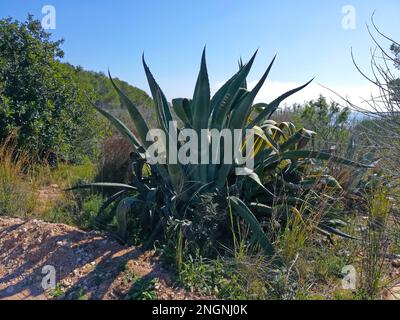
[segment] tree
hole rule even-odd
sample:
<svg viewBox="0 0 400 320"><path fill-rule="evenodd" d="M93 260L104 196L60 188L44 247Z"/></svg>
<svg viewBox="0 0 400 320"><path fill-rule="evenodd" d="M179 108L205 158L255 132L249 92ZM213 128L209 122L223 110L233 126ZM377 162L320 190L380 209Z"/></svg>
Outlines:
<svg viewBox="0 0 400 320"><path fill-rule="evenodd" d="M29 15L26 22L20 22L11 18L0 20L0 141L15 131L17 132L17 146L29 151L40 160L46 159L50 154L70 160L79 160L85 152L91 154L95 152L99 120L93 109L86 98L83 88L79 85L74 74L70 68L59 61L64 54L60 47L64 40L51 41L51 35L43 30L40 22Z"/></svg>
<svg viewBox="0 0 400 320"><path fill-rule="evenodd" d="M299 113L297 120L302 126L318 133L316 137L316 141L318 149L328 149L334 146L338 143L343 144L347 143L350 135L348 124L350 113L349 108L340 108L337 102L332 102L328 103L325 97L319 95L319 98L308 102L302 106L296 106Z"/></svg>

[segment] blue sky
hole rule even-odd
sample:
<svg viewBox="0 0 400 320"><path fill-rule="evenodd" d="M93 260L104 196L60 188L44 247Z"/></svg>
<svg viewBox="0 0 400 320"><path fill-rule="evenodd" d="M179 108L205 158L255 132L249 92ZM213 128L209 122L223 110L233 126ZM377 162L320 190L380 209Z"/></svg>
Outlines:
<svg viewBox="0 0 400 320"><path fill-rule="evenodd" d="M315 83L306 93L297 95L294 99L298 101L313 96L320 90L319 83L351 96L367 94L369 88L366 82L356 71L351 61L350 50L351 46L360 65L368 69L369 51L373 44L366 30L372 12L376 9L375 20L382 30L399 40L400 22L398 16L400 5L399 0L331 0L327 1L315 0L296 1L292 0L269 1L265 0L216 0L190 1L186 0L150 1L116 0L111 1L39 0L1 0L0 17L10 16L22 20L29 12L42 19L41 9L45 5L53 5L56 10L56 29L52 31L55 38L64 38L65 61L91 70L106 71L109 67L114 75L148 91L141 63L141 55L144 51L148 64L168 97L191 96L199 66L202 47L207 45L207 57L210 80L213 90L237 70L237 59L242 56L246 61L258 47L259 54L249 79L251 83L260 76L274 54L279 54L269 80L258 99L269 99L294 85L304 82L315 76ZM342 8L346 5L353 5L356 15L356 28L348 30L342 28Z"/></svg>

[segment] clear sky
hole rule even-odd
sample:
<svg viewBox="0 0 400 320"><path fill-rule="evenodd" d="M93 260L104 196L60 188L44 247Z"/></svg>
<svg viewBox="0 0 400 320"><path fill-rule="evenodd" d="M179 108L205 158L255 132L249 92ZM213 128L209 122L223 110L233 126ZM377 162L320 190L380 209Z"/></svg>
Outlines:
<svg viewBox="0 0 400 320"><path fill-rule="evenodd" d="M368 94L367 82L357 72L352 64L350 52L351 46L359 64L368 69L370 50L373 45L366 28L366 23L370 23L371 14L376 10L375 21L382 31L396 39L400 39L400 0L328 0L304 0L300 1L288 0L273 1L263 0L161 0L155 1L111 0L1 0L0 17L11 16L20 20L25 18L28 12L34 14L36 18L43 19L42 6L53 5L56 10L56 29L52 31L55 39L64 38L65 60L75 65L80 65L89 70L104 71L110 68L112 74L136 86L148 91L141 63L141 53L145 52L147 62L168 98L181 96L190 97L196 80L202 48L206 45L208 66L211 85L214 90L225 80L237 70L237 61L240 56L246 61L258 47L259 54L249 79L250 83L259 77L275 53L279 54L268 83L264 87L258 99L269 99L296 85L316 77L315 83L305 92L296 96L294 100L299 101L310 98L323 90L317 85L320 83L346 95L355 96ZM342 21L352 14L341 12L346 4L355 9L355 29L344 29Z"/></svg>

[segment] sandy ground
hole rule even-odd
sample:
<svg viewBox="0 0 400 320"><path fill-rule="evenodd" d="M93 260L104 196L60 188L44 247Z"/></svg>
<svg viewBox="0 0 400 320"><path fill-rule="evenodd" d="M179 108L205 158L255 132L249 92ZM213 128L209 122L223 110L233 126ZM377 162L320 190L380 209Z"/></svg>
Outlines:
<svg viewBox="0 0 400 320"><path fill-rule="evenodd" d="M122 246L112 239L94 231L86 232L63 224L51 224L36 220L24 221L20 219L8 218L0 218L0 299L125 299L133 292L140 292L143 284L153 280L149 287L158 299L200 299L195 294L173 286L167 273L163 270L152 252L142 252L139 248ZM57 290L44 290L42 284L43 279L46 275L41 269L45 266L53 266L56 276Z"/></svg>

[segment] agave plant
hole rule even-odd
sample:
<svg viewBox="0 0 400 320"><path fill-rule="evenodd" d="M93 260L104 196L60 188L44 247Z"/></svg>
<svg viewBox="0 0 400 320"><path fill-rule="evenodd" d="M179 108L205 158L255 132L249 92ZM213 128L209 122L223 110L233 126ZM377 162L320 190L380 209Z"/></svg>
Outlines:
<svg viewBox="0 0 400 320"><path fill-rule="evenodd" d="M303 150L316 133L301 128L297 130L292 123L277 123L269 119L283 100L307 86L312 80L283 94L268 104L254 104L255 97L263 85L275 60L275 56L265 72L252 90L248 90L246 80L256 56L257 51L245 65L241 63L238 71L211 97L204 49L202 56L200 70L192 99L181 98L173 99L170 105L143 58L143 64L156 110L158 128L164 132L166 137L165 145L166 163L150 165L150 175L144 179L140 174L129 184L103 183L95 183L81 186L77 188L91 188L96 187L114 189L116 193L106 201L100 211L99 219L106 219L105 209L112 205L116 207L115 213L119 224L119 233L122 237L126 235L128 215L132 213L140 216L147 229L149 241L154 240L158 235L169 219L190 219L190 211L203 194L223 194L235 212L248 223L253 234L253 240L260 245L269 256L274 254L273 247L265 233L255 213L272 211L279 198L271 182L278 178L280 185L285 189L305 189L307 185L315 181L340 187L334 179L327 175L304 175L304 167L315 161L335 161L358 167L367 167L360 164L313 150ZM176 143L181 145L181 141L173 141L169 135L170 130L178 132L186 128L194 129L200 137L202 130L216 130L254 129L256 137L252 155L246 155L254 158L255 169L244 176L235 176L235 169L240 165L236 163L228 164L215 164L211 161L207 164L184 164L170 162L168 149ZM149 132L149 127L135 105L118 87L109 73L110 80L131 117L136 129L137 135L112 114L95 105L93 106L114 125L124 137L129 140L138 159L136 171L140 172L146 161L146 152L151 145L146 139ZM224 145L217 140L219 157L224 153ZM212 136L208 142L209 149L214 142ZM246 139L243 144L235 147L243 148ZM298 199L294 199L294 206ZM177 118L179 122L173 122Z"/></svg>

